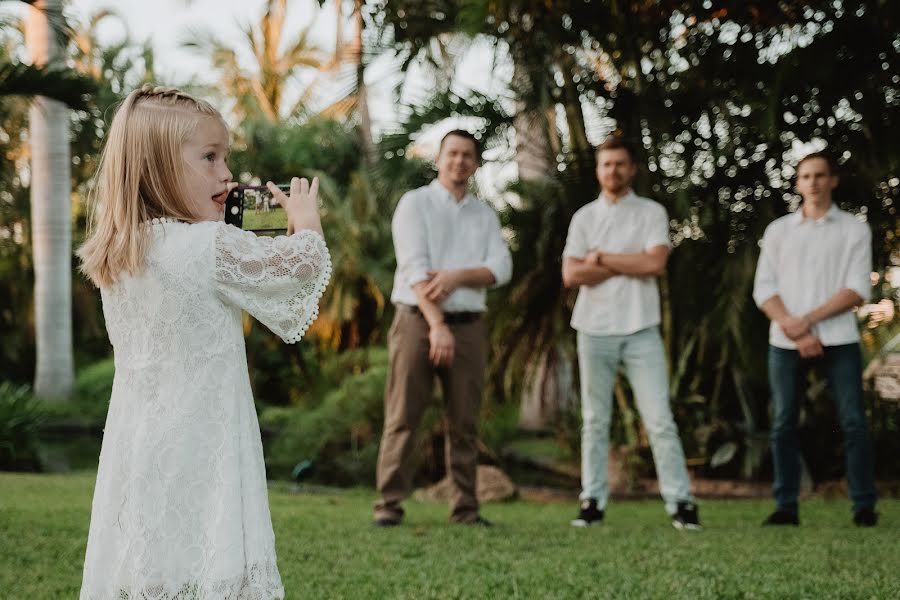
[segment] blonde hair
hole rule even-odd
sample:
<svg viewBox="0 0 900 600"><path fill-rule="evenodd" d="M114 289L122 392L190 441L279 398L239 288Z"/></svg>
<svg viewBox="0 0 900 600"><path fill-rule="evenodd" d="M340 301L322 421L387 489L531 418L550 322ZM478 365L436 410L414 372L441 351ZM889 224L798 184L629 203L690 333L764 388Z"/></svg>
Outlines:
<svg viewBox="0 0 900 600"><path fill-rule="evenodd" d="M127 96L116 113L108 133L90 200L91 207L87 241L76 251L81 260L81 270L99 287L111 285L121 273L139 274L145 266L146 253L150 244L150 229L144 224L153 218L168 217L189 222L196 221L186 192L182 146L203 118L216 118L224 123L220 114L211 104L173 88L145 85Z"/></svg>

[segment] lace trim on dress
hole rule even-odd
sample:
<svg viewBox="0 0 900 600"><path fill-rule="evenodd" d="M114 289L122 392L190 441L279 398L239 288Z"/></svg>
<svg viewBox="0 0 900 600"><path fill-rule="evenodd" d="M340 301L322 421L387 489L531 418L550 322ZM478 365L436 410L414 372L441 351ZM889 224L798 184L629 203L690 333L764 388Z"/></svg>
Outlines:
<svg viewBox="0 0 900 600"><path fill-rule="evenodd" d="M169 223L182 223L183 221L173 217L168 217L164 216L162 217L157 217L144 221L142 225L148 226L164 224Z"/></svg>
<svg viewBox="0 0 900 600"><path fill-rule="evenodd" d="M321 274L318 279L311 296L314 302L312 311L301 324L299 331L295 335L284 340L287 344L293 344L299 342L310 326L317 320L319 313L319 308L318 303L322 296L330 280L332 272L332 266L329 252L324 237L317 232L310 230L302 230L317 239L316 243L321 245L324 250L325 260L325 264Z"/></svg>
<svg viewBox="0 0 900 600"><path fill-rule="evenodd" d="M176 587L169 584L147 584L138 588L120 589L113 592L107 591L99 593L82 591L81 600L280 600L284 598L284 590L280 582L278 571L274 563L263 563L248 566L244 574L229 579L211 582L185 582Z"/></svg>

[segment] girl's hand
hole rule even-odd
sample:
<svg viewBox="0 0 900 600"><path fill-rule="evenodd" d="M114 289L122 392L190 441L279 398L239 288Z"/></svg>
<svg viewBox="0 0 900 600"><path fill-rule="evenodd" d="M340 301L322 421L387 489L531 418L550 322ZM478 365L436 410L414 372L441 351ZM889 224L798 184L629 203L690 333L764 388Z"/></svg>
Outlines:
<svg viewBox="0 0 900 600"><path fill-rule="evenodd" d="M314 178L311 186L306 178L301 179L294 177L291 181L290 197L286 196L275 184L270 181L266 185L273 195L284 206L288 216L288 223L287 234L291 235L300 229L310 229L319 233L323 234L318 208L318 192L319 182L318 178Z"/></svg>

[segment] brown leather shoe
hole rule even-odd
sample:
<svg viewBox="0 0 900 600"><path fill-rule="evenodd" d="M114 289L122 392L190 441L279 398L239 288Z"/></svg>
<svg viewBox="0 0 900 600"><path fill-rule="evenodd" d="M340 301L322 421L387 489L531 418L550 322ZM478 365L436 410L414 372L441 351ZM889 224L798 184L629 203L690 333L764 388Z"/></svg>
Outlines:
<svg viewBox="0 0 900 600"><path fill-rule="evenodd" d="M377 527L383 528L399 526L401 523L401 518L385 517L374 518L373 524Z"/></svg>

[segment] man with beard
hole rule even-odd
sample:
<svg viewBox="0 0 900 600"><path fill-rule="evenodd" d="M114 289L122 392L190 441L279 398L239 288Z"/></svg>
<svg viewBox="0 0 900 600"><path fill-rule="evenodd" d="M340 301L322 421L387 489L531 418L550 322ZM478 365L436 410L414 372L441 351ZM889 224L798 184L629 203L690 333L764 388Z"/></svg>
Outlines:
<svg viewBox="0 0 900 600"><path fill-rule="evenodd" d="M485 318L485 288L505 284L511 277L512 263L495 211L469 193L470 180L480 164L478 139L465 130L453 130L442 138L436 163L439 177L430 184L405 194L397 205L392 224L397 266L391 300L396 306L396 314L388 335L389 369L385 395L385 422L377 466L377 488L381 497L374 507L374 523L381 528L401 524L404 513L400 503L409 495L414 466L415 431L432 394L434 375L441 381L447 420L446 449L447 470L453 482L450 522L487 526L491 524L480 515L476 496L477 426L487 354L487 326Z"/></svg>
<svg viewBox="0 0 900 600"><path fill-rule="evenodd" d="M607 470L613 390L618 369L623 364L650 441L661 493L673 525L680 530L700 530L698 511L692 496L683 450L669 404L667 362L659 330L660 304L657 277L664 273L670 249L668 216L663 206L633 193L631 183L637 173L636 154L628 143L612 137L597 148L597 175L601 190L599 197L576 212L570 225L563 256L563 285L580 288L570 324L577 332L577 347L581 382L582 430L582 485L580 512L571 525L581 527L602 523L609 492Z"/></svg>

